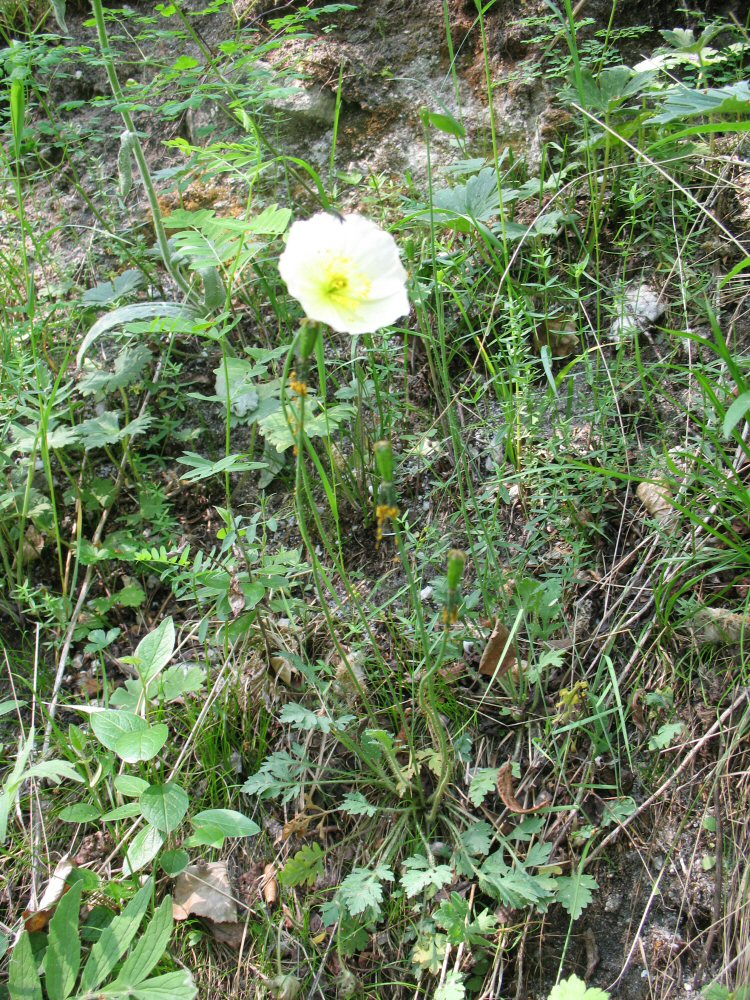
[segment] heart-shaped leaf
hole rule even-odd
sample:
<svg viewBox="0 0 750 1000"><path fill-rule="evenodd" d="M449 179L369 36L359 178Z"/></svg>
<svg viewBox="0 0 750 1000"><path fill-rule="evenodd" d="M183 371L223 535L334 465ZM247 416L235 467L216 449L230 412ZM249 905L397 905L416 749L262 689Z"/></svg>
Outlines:
<svg viewBox="0 0 750 1000"><path fill-rule="evenodd" d="M189 797L182 787L175 783L168 783L163 785L152 785L140 796L140 804L141 812L145 819L157 829L165 833L171 833L180 825L187 811L189 804Z"/></svg>

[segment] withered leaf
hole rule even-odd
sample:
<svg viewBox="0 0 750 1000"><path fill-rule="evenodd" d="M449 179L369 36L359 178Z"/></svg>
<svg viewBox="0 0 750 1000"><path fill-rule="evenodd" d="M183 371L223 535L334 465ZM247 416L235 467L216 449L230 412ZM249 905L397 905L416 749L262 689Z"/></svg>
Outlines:
<svg viewBox="0 0 750 1000"><path fill-rule="evenodd" d="M484 676L501 678L518 662L518 655L516 647L511 638L508 628L498 619L495 624L482 655L479 666L479 672Z"/></svg>
<svg viewBox="0 0 750 1000"><path fill-rule="evenodd" d="M299 675L287 657L280 655L276 655L271 658L271 666L278 680L286 686L292 687Z"/></svg>
<svg viewBox="0 0 750 1000"><path fill-rule="evenodd" d="M25 927L30 933L46 929L55 911L57 904L69 887L65 881L73 870L73 865L66 854L57 864L41 897L36 904L23 911L23 918Z"/></svg>
<svg viewBox="0 0 750 1000"><path fill-rule="evenodd" d="M176 877L173 900L173 913L175 921L185 920L190 914L209 918L216 923L235 923L237 919L237 908L232 894L226 862L212 862L189 866Z"/></svg>
<svg viewBox="0 0 750 1000"><path fill-rule="evenodd" d="M636 490L636 495L651 516L664 528L672 528L677 518L677 512L673 504L672 494L665 484L649 482L641 482Z"/></svg>
<svg viewBox="0 0 750 1000"><path fill-rule="evenodd" d="M550 803L542 802L534 806L528 808L521 805L516 798L513 786L512 766L509 761L501 767L498 774L497 782L498 792L501 799L506 808L512 812L518 814L527 814L534 813Z"/></svg>
<svg viewBox="0 0 750 1000"><path fill-rule="evenodd" d="M237 922L217 922L208 918L204 918L207 928L214 939L233 948L237 949L241 947L245 934L245 924Z"/></svg>
<svg viewBox="0 0 750 1000"><path fill-rule="evenodd" d="M278 897L278 883L276 877L276 868L273 863L269 863L264 868L262 879L262 893L265 903L270 906L274 905L277 901Z"/></svg>

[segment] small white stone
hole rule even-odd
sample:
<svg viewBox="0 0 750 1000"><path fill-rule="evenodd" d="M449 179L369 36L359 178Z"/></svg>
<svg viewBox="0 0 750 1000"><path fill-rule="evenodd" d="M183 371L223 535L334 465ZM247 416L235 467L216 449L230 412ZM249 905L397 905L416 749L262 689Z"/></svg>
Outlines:
<svg viewBox="0 0 750 1000"><path fill-rule="evenodd" d="M420 591L420 598L423 603L431 599L434 591L432 586L428 585Z"/></svg>

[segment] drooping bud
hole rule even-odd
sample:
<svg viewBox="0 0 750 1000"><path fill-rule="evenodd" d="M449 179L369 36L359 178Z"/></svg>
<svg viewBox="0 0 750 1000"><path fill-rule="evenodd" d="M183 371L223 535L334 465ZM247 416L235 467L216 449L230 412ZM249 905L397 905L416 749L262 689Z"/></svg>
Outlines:
<svg viewBox="0 0 750 1000"><path fill-rule="evenodd" d="M461 595L460 590L467 555L462 550L451 549L448 554L447 575L447 590L445 606L443 612L443 621L445 625L455 624L458 619Z"/></svg>

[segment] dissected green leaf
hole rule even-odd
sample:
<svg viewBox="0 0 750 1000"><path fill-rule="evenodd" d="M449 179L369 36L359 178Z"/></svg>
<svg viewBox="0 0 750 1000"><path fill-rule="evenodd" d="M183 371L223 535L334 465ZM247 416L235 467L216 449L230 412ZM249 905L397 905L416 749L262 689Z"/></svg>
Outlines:
<svg viewBox="0 0 750 1000"><path fill-rule="evenodd" d="M444 980L435 992L434 996L434 1000L465 1000L466 994L464 983L464 974L459 971L453 970L446 975Z"/></svg>
<svg viewBox="0 0 750 1000"><path fill-rule="evenodd" d="M562 981L555 986L550 993L548 1000L609 1000L610 994L598 988L587 988L585 983L576 976L573 975L566 980Z"/></svg>
<svg viewBox="0 0 750 1000"><path fill-rule="evenodd" d="M498 768L480 768L473 775L469 789L468 796L473 805L480 807L486 797L497 789L497 781L500 769Z"/></svg>
<svg viewBox="0 0 750 1000"><path fill-rule="evenodd" d="M324 863L325 853L319 843L314 843L309 845L304 845L286 864L279 876L279 880L283 886L291 888L304 884L313 887L318 877L324 873Z"/></svg>
<svg viewBox="0 0 750 1000"><path fill-rule="evenodd" d="M360 815L373 816L377 811L377 807L368 801L362 793L358 792L348 792L342 801L340 806L341 810L349 815Z"/></svg>
<svg viewBox="0 0 750 1000"><path fill-rule="evenodd" d="M592 876L579 872L575 875L568 877L558 877L555 881L557 892L557 900L569 914L572 920L577 920L592 900L592 890L598 888L598 884Z"/></svg>
<svg viewBox="0 0 750 1000"><path fill-rule="evenodd" d="M78 386L79 393L84 396L109 393L125 388L137 379L148 365L152 358L151 352L144 344L137 344L133 346L127 345L117 354L112 371L94 366L89 362L85 362L84 371Z"/></svg>
<svg viewBox="0 0 750 1000"><path fill-rule="evenodd" d="M93 325L85 336L77 355L76 362L80 368L84 357L91 345L103 334L115 328L127 326L135 321L144 320L156 320L164 318L183 318L192 319L197 317L197 312L193 307L182 303L159 301L155 301L119 307L103 316Z"/></svg>
<svg viewBox="0 0 750 1000"><path fill-rule="evenodd" d="M413 897L430 888L433 896L437 890L454 881L454 873L449 865L436 865L432 863L423 855L414 855L404 861L404 873L401 879L401 883L408 899Z"/></svg>
<svg viewBox="0 0 750 1000"><path fill-rule="evenodd" d="M383 896L383 883L395 881L392 871L386 866L380 865L373 869L357 867L345 878L340 887L339 894L350 915L355 916L368 912L375 916L379 915Z"/></svg>
<svg viewBox="0 0 750 1000"><path fill-rule="evenodd" d="M668 748L682 732L684 728L684 724L680 722L676 723L668 723L662 724L657 732L648 742L648 749L653 750L659 750Z"/></svg>

